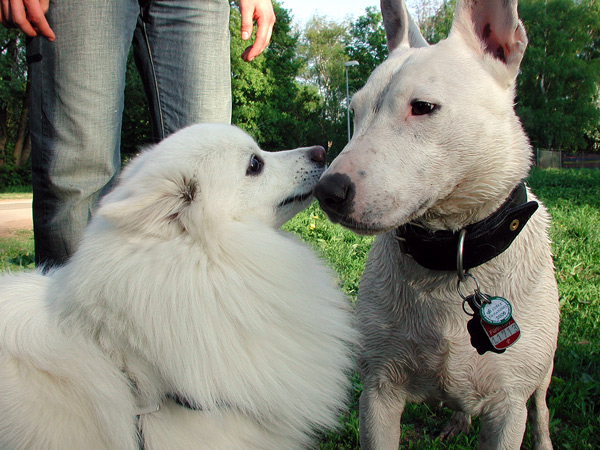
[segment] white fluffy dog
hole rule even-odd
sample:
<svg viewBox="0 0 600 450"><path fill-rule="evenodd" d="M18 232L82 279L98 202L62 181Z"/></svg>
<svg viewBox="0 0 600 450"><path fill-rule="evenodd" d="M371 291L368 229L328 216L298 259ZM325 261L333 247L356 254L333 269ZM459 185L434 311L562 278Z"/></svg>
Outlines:
<svg viewBox="0 0 600 450"><path fill-rule="evenodd" d="M332 281L332 274L317 257L296 239L276 229L310 203L312 189L325 168L324 151L320 146L276 153L262 152L251 138L237 128L225 125L194 125L171 136L133 161L126 169L117 188L103 200L71 262L45 276L38 272L0 277L0 448L4 450L29 449L188 449L305 449L318 430L335 426L347 393L347 372L352 363L350 347L355 338L347 303Z"/></svg>

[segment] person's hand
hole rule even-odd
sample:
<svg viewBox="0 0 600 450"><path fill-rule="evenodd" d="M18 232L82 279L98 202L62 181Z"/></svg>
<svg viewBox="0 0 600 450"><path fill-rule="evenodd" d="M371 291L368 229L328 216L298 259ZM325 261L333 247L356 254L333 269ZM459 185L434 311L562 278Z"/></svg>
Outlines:
<svg viewBox="0 0 600 450"><path fill-rule="evenodd" d="M275 15L271 0L240 0L241 24L241 34L242 40L247 40L252 36L253 26L253 21L256 20L257 27L256 36L254 43L246 48L241 57L244 61L248 62L252 60L262 52L266 48L270 41L273 28L275 21Z"/></svg>
<svg viewBox="0 0 600 450"><path fill-rule="evenodd" d="M49 6L49 0L0 0L0 20L3 25L8 28L19 28L26 34L33 37L40 34L46 37L50 41L55 40L55 35L48 23L45 16Z"/></svg>

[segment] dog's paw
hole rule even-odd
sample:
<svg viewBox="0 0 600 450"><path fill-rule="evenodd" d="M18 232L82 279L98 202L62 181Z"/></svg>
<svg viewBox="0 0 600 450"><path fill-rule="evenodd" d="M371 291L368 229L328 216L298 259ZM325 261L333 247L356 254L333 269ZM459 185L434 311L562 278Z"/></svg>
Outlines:
<svg viewBox="0 0 600 450"><path fill-rule="evenodd" d="M442 430L439 436L440 440L443 441L447 439L462 433L468 434L470 430L471 420L470 415L460 412L455 412L448 422Z"/></svg>

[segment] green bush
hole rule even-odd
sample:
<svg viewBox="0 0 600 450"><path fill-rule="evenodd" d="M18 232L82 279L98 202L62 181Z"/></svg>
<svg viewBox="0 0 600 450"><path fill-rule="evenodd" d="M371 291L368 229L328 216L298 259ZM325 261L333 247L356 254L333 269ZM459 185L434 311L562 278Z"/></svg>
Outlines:
<svg viewBox="0 0 600 450"><path fill-rule="evenodd" d="M15 167L14 164L5 164L0 166L0 190L3 190L7 188L12 187L31 185L31 170L29 166L23 167Z"/></svg>

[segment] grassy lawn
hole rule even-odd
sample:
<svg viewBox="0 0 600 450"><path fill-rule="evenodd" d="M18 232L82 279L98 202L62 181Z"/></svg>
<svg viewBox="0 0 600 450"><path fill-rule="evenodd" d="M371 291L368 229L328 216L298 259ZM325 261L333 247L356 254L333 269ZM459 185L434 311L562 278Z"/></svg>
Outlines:
<svg viewBox="0 0 600 450"><path fill-rule="evenodd" d="M0 236L0 272L11 270L12 272L26 269L34 269L34 254L33 231L16 231L7 236Z"/></svg>
<svg viewBox="0 0 600 450"><path fill-rule="evenodd" d="M554 373L547 400L551 411L551 434L555 449L591 450L600 448L600 332L600 170L533 170L528 182L533 190L547 206L553 218L551 234L562 309L562 319ZM328 260L339 276L341 287L355 301L364 262L373 238L357 236L329 222L314 203L310 208L286 224L285 228L298 234ZM403 448L430 450L442 449L463 450L476 448L479 421L474 420L472 433L441 442L436 437L452 413L448 409L421 405L408 405L403 416L402 435ZM340 430L323 437L320 448L324 450L359 449L357 407L361 387L359 378L354 374L352 400L349 410L341 418ZM30 232L0 240L0 270L17 270L32 266L33 244ZM532 449L531 440L527 432L522 449Z"/></svg>
<svg viewBox="0 0 600 450"><path fill-rule="evenodd" d="M14 271L25 269L32 269L34 266L34 252L33 235L32 231L15 231L6 236L0 235L0 272L8 270ZM32 198L31 186L21 186L19 187L11 187L0 192L0 201L5 200L19 200Z"/></svg>
<svg viewBox="0 0 600 450"><path fill-rule="evenodd" d="M31 186L11 186L13 187L6 188L0 192L0 200L25 199L32 198L32 190Z"/></svg>

